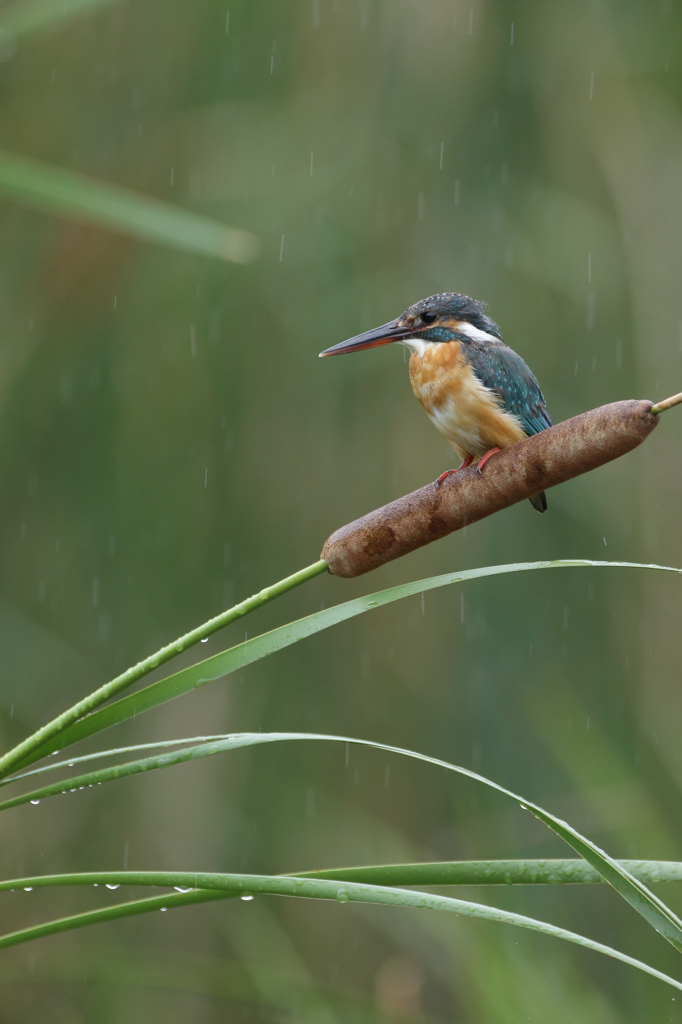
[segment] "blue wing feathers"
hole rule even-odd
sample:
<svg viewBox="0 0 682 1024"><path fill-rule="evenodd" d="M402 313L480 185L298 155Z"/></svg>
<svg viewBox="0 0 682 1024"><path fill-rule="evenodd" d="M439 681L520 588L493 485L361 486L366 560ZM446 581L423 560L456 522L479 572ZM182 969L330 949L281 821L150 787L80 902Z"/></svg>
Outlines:
<svg viewBox="0 0 682 1024"><path fill-rule="evenodd" d="M517 417L521 422L528 435L537 434L553 424L546 407L545 400L537 380L530 369L519 355L502 343L482 342L461 338L460 344L478 378L484 386L497 394L506 410Z"/></svg>

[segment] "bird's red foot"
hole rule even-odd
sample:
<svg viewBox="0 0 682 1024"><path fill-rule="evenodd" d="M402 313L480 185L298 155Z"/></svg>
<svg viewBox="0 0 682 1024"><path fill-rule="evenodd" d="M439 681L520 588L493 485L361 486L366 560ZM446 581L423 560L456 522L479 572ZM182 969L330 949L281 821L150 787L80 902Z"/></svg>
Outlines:
<svg viewBox="0 0 682 1024"><path fill-rule="evenodd" d="M501 450L499 447L494 447L484 454L477 464L476 469L476 473L479 478L481 477L483 467L490 457Z"/></svg>
<svg viewBox="0 0 682 1024"><path fill-rule="evenodd" d="M473 461L473 455L468 455L461 465L456 469L451 469L441 474L435 482L435 487L439 488L441 484L447 477L456 473L460 470L469 467Z"/></svg>

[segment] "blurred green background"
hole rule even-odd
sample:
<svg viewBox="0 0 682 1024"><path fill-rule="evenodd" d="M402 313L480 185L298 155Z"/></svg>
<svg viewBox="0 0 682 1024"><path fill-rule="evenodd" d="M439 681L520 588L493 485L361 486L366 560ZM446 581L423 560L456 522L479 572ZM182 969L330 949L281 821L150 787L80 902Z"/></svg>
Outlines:
<svg viewBox="0 0 682 1024"><path fill-rule="evenodd" d="M505 337L537 374L555 421L614 399L665 397L682 389L682 10L673 0L529 3L374 0L129 0L88 5L61 20L62 6L2 5L0 23L23 26L0 65L0 148L132 190L252 233L260 241L260 257L247 265L182 252L17 203L0 181L0 741L4 749L134 661L241 598L313 561L332 529L438 476L453 456L412 397L401 348L319 362L319 350L400 314L410 303L439 290L457 290L486 300ZM613 570L566 570L488 579L413 598L334 628L101 737L100 745L240 730L303 730L347 734L405 746L473 768L545 805L617 856L682 860L682 701L679 683L680 581L659 574ZM494 924L405 910L263 898L214 904L89 929L0 953L0 1022L433 1021L478 1024L682 1020L672 989L596 954ZM6 811L0 822L0 875L129 868L268 872L416 859L571 855L546 828L487 791L433 768L370 751L309 743L244 750L74 797ZM320 577L179 660L180 665L303 614L385 586L458 568L560 556L681 564L682 414L673 410L639 452L549 493L549 512L541 519L526 502L357 581ZM679 956L610 890L593 886L466 890L464 894L583 932L680 977ZM3 931L116 899L114 894L67 890L3 895ZM669 884L660 894L679 910L682 894Z"/></svg>

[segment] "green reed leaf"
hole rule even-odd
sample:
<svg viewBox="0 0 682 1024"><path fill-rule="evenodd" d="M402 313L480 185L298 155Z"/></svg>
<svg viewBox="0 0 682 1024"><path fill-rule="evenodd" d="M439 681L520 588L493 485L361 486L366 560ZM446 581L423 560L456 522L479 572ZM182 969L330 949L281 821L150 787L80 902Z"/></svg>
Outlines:
<svg viewBox="0 0 682 1024"><path fill-rule="evenodd" d="M619 863L569 825L532 802L485 777L462 767L413 751L367 740L321 734L272 732L235 734L224 739L160 754L78 776L11 799L0 804L0 810L89 787L110 781L172 766L241 747L296 740L351 743L414 758L446 769L479 782L510 798L540 819L575 850L635 909L662 935L682 952L682 922L664 902L646 888L644 884Z"/></svg>
<svg viewBox="0 0 682 1024"><path fill-rule="evenodd" d="M250 262L256 257L258 246L256 238L248 232L226 225L207 217L148 196L68 170L0 150L0 194L30 207L52 214L128 235L142 241L160 244L186 252L242 263Z"/></svg>
<svg viewBox="0 0 682 1024"><path fill-rule="evenodd" d="M0 883L0 889L45 887L55 885L145 885L175 887L193 887L192 891L158 896L103 908L48 922L0 936L0 949L77 928L149 912L175 909L179 907L223 898L269 894L293 897L436 910L512 925L571 942L611 957L636 968L682 991L682 983L627 955L581 935L529 917L492 907L449 897L397 888L310 878L260 875L177 872L101 872L78 875L45 876Z"/></svg>
<svg viewBox="0 0 682 1024"><path fill-rule="evenodd" d="M320 870L296 873L306 877L354 881L372 884L394 886L431 885L504 885L607 884L604 876L583 859L521 859L437 862L377 865ZM646 860L618 860L618 864L636 879L645 883L672 882L682 881L682 862Z"/></svg>
<svg viewBox="0 0 682 1024"><path fill-rule="evenodd" d="M53 739L38 743L32 737L0 759L0 772L5 775L9 770L22 768L36 760L112 726L141 714L165 702L240 669L316 633L354 617L404 598L452 584L515 572L545 569L582 567L644 568L681 574L682 570L665 566L619 562L597 562L589 560L554 560L552 561L516 563L448 573L386 589L318 612L237 645L155 683L59 730ZM28 756L18 757L17 752L26 751Z"/></svg>

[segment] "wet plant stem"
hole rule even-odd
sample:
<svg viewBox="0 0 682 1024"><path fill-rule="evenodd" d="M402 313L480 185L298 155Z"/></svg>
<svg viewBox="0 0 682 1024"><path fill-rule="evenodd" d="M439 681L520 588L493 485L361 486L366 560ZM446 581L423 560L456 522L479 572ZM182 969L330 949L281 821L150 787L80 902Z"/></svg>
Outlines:
<svg viewBox="0 0 682 1024"><path fill-rule="evenodd" d="M651 414L656 415L660 414L660 413L676 406L682 404L682 393L680 393L652 406L651 410Z"/></svg>
<svg viewBox="0 0 682 1024"><path fill-rule="evenodd" d="M99 688L32 734L0 758L0 779L10 773L17 764L43 744L54 738L67 727L90 713L102 704L180 653L236 620L261 607L327 570L327 563L321 559L311 565L246 599L160 649Z"/></svg>

